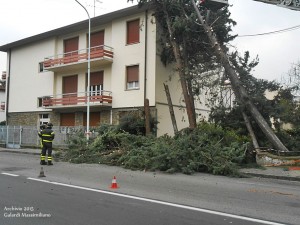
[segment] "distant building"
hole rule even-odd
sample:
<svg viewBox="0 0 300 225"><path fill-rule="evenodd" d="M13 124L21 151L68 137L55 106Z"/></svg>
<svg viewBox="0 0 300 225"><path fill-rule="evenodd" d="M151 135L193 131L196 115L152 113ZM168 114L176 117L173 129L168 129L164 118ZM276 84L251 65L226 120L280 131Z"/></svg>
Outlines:
<svg viewBox="0 0 300 225"><path fill-rule="evenodd" d="M145 98L149 99L151 115L159 121L157 135L173 134L173 129L163 83L168 84L170 90L178 128L182 129L188 126L188 120L178 75L173 68L164 66L161 62L159 52L160 48L158 38L159 34L152 11L145 8L139 8L135 6L100 16L91 19L91 71L89 92L91 92L90 103L90 126L97 126L104 123L111 124L118 124L121 117L127 113L143 109ZM0 50L8 54L6 111L8 116L7 121L9 125L28 125L35 126L50 121L56 126L86 126L87 107L88 19L81 22L53 30L1 46ZM208 108L196 101L197 115L207 117Z"/></svg>

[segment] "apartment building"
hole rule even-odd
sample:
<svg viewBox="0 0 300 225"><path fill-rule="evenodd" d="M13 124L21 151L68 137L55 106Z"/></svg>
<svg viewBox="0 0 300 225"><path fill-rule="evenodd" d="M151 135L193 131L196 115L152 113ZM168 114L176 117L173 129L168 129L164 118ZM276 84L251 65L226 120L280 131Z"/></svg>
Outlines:
<svg viewBox="0 0 300 225"><path fill-rule="evenodd" d="M89 104L90 114L90 126L97 126L104 123L109 124L118 124L122 115L143 108L145 98L149 99L151 115L157 119L158 123L157 135L173 134L173 128L170 117L169 109L163 83L168 84L179 130L188 126L188 121L178 76L172 67L165 67L160 60L158 39L159 33L153 13L150 9L134 6L96 17L91 19L90 82L91 87L87 88L88 46L88 20L73 24L0 46L0 51L7 52L7 93L5 109L7 110L7 125L24 125L37 126L42 123L51 121L55 126L86 126L87 110L87 92L90 92ZM199 118L207 117L208 109L196 102Z"/></svg>

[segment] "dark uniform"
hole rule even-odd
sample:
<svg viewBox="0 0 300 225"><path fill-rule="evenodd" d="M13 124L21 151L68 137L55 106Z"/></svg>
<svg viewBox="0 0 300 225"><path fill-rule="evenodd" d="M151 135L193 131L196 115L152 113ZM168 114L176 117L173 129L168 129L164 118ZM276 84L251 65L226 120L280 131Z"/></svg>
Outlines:
<svg viewBox="0 0 300 225"><path fill-rule="evenodd" d="M42 140L42 146L41 160L40 164L42 165L46 165L45 158L46 160L46 153L48 150L48 157L47 159L48 165L53 165L52 160L52 142L54 139L55 135L53 129L52 131L52 126L54 126L50 123L48 123L46 128L44 130L40 131L39 135Z"/></svg>
<svg viewBox="0 0 300 225"><path fill-rule="evenodd" d="M41 133L42 130L46 129L46 124L42 124L41 126L40 124L40 131L38 133L39 138L40 136L40 140L41 154L41 158L42 156L42 151L43 145Z"/></svg>
<svg viewBox="0 0 300 225"><path fill-rule="evenodd" d="M43 145L41 135L41 131L45 129L46 129L46 124L42 124L41 126L40 124L40 132L39 130L38 135L40 138L40 144L42 150Z"/></svg>

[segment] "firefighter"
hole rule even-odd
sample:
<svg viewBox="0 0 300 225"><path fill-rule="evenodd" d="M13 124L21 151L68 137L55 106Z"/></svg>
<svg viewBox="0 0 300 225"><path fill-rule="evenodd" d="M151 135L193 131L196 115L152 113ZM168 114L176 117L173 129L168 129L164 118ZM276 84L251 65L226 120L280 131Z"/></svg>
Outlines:
<svg viewBox="0 0 300 225"><path fill-rule="evenodd" d="M42 165L46 165L46 160L45 162L46 157L46 153L48 153L47 164L49 165L53 165L52 160L52 142L54 139L55 135L53 130L52 129L53 126L52 123L48 123L45 129L40 132L40 136L42 140L42 149L41 160L40 164Z"/></svg>
<svg viewBox="0 0 300 225"><path fill-rule="evenodd" d="M42 130L46 129L46 124L41 124L40 127L40 131L38 133L39 138L40 136L40 140L41 154L41 161L42 159L42 151L43 145L41 133ZM45 160L44 158L43 160Z"/></svg>

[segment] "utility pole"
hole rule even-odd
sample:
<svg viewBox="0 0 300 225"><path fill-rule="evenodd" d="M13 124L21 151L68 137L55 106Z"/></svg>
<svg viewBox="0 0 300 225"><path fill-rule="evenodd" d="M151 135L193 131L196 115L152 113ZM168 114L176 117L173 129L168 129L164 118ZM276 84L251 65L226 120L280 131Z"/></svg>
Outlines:
<svg viewBox="0 0 300 225"><path fill-rule="evenodd" d="M87 13L88 19L88 58L87 75L87 87L86 91L87 97L87 118L86 127L87 125L86 131L86 135L87 141L89 141L90 129L90 66L90 54L91 36L91 19L89 14L86 8L77 0L75 0L85 11Z"/></svg>

